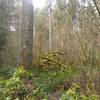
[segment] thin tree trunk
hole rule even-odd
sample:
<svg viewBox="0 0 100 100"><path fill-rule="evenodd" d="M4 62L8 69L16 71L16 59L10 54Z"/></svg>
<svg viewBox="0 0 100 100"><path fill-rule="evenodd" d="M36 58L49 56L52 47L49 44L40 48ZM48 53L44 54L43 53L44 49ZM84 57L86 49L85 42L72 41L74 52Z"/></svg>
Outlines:
<svg viewBox="0 0 100 100"><path fill-rule="evenodd" d="M49 0L49 4L48 9L49 7L48 11L49 9L48 15L49 13L49 50L51 50L52 46L52 9L51 8L52 2L53 1Z"/></svg>

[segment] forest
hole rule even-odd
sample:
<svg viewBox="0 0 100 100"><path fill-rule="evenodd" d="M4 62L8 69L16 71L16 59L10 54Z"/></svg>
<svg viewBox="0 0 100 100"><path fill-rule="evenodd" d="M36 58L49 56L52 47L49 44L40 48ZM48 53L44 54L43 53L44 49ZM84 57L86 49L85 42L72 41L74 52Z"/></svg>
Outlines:
<svg viewBox="0 0 100 100"><path fill-rule="evenodd" d="M36 7L36 5L42 6L43 0L0 0L0 100L100 100L100 0L44 0L45 2L44 7ZM37 4L34 2L38 2Z"/></svg>

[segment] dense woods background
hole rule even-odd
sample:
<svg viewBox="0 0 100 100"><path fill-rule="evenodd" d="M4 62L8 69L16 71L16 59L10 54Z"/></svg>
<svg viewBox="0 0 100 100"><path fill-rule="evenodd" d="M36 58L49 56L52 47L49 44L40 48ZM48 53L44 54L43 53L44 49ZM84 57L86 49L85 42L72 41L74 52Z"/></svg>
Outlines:
<svg viewBox="0 0 100 100"><path fill-rule="evenodd" d="M98 0L46 0L44 8L34 8L33 0L0 0L0 92L1 100L42 100L48 100L46 99L53 100L100 100L100 1Z"/></svg>

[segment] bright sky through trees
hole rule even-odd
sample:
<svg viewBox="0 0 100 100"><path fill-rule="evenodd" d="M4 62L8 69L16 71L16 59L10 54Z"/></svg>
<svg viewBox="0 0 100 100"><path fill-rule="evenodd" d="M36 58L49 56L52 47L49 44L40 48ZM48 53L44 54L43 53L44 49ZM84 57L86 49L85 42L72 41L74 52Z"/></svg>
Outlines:
<svg viewBox="0 0 100 100"><path fill-rule="evenodd" d="M42 8L45 4L46 0L33 0L34 7L37 8Z"/></svg>

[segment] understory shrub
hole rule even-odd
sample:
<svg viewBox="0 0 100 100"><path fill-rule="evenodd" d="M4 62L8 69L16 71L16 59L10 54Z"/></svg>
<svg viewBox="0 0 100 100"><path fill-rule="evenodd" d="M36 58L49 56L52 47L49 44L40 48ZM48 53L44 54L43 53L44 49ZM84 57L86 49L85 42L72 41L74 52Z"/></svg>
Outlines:
<svg viewBox="0 0 100 100"><path fill-rule="evenodd" d="M0 79L10 79L8 78L12 77L13 74L16 69L16 67L12 65L0 65Z"/></svg>
<svg viewBox="0 0 100 100"><path fill-rule="evenodd" d="M95 95L89 95L87 96L82 93L82 91L80 91L80 89L79 85L75 84L72 84L74 85L62 94L60 100L99 100L99 96Z"/></svg>
<svg viewBox="0 0 100 100"><path fill-rule="evenodd" d="M52 93L54 89L55 89L58 84L63 83L65 83L63 82L69 79L70 80L73 75L73 74L70 70L69 72L66 70L50 70L48 71L42 70L38 71L36 71L34 75L35 75L34 78L36 89L35 91L34 89L34 94L38 96L42 97L46 95L50 95L50 93Z"/></svg>
<svg viewBox="0 0 100 100"><path fill-rule="evenodd" d="M15 100L13 99L19 100L20 98L20 100L27 96L29 93L29 91L25 84L24 80L26 79L28 81L30 79L31 75L31 73L27 71L22 67L20 67L16 69L11 78L10 78L6 80L0 80L0 100Z"/></svg>

